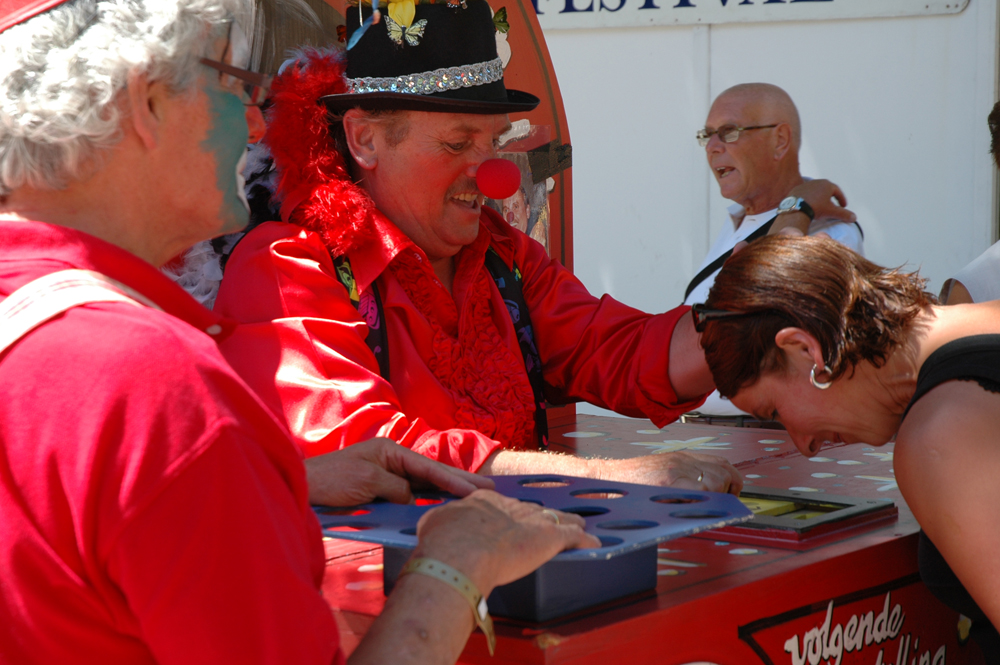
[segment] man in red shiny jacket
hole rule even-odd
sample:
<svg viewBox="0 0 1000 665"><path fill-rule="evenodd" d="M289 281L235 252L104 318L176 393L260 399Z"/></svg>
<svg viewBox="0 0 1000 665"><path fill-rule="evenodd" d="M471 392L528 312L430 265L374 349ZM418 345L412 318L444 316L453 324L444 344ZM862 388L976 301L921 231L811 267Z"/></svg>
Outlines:
<svg viewBox="0 0 1000 665"><path fill-rule="evenodd" d="M244 324L221 346L228 360L287 424L308 457L375 436L388 437L427 456L463 469L492 474L550 472L738 493L742 483L739 473L720 457L681 452L622 460L590 460L538 452L537 395L541 391L552 404L583 400L662 426L695 407L713 387L687 307L651 316L606 297L596 298L537 243L485 207L476 183L478 166L495 156L499 138L510 126L507 114L528 111L539 103L533 95L504 88L490 8L484 0L471 0L465 8L419 3L414 13L363 23L356 7L348 12L349 31L362 34L345 58L313 52L276 79L265 140L277 169L281 221L259 225L239 243L229 260L215 310ZM534 393L515 318L524 318L505 296L483 261L495 253L521 284L544 388ZM371 348L369 334L383 333L389 359L380 369L380 348ZM436 82L451 79L452 86L442 92ZM396 42L398 28L407 34L406 43Z"/></svg>

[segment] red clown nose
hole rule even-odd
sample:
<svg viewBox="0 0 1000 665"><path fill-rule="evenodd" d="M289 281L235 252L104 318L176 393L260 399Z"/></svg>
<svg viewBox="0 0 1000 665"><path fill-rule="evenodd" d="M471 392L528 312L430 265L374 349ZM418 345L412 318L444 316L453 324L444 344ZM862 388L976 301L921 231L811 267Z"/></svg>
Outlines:
<svg viewBox="0 0 1000 665"><path fill-rule="evenodd" d="M517 165L507 159L495 158L484 162L478 167L476 179L478 190L487 197L496 200L502 200L510 197L518 190L521 180L521 174Z"/></svg>

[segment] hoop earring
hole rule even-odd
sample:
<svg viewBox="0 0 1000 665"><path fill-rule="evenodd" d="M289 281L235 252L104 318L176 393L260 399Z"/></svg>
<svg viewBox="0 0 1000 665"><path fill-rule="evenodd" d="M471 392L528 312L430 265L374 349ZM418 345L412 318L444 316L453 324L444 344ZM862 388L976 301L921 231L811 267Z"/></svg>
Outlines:
<svg viewBox="0 0 1000 665"><path fill-rule="evenodd" d="M820 382L816 380L815 373L818 365L814 364L810 373L810 380L813 386L821 390L827 390L832 384L832 380L825 382ZM822 370L828 374L832 374L832 370L826 364Z"/></svg>

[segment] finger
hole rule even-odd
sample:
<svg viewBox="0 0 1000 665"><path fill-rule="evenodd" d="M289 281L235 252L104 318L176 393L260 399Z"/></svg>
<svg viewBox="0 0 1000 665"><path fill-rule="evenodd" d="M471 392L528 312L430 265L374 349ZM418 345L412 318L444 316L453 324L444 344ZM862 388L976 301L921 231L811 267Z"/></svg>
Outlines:
<svg viewBox="0 0 1000 665"><path fill-rule="evenodd" d="M564 525L575 526L580 528L584 528L586 523L582 516L552 509L540 509L534 513L542 520L552 522L558 525Z"/></svg>
<svg viewBox="0 0 1000 665"><path fill-rule="evenodd" d="M369 490L374 498L381 498L394 503L404 504L414 502L410 484L407 479L373 464L375 469L369 482Z"/></svg>
<svg viewBox="0 0 1000 665"><path fill-rule="evenodd" d="M712 491L705 482L686 477L683 477L676 480L670 484L670 487L676 489L683 489L701 491Z"/></svg>
<svg viewBox="0 0 1000 665"><path fill-rule="evenodd" d="M453 468L429 459L402 446L395 445L385 450L388 470L404 477L415 483L426 483L461 497L467 496L477 489L489 489L495 485L492 480Z"/></svg>
<svg viewBox="0 0 1000 665"><path fill-rule="evenodd" d="M840 207L835 207L831 209L831 214L824 215L835 219L840 219L847 222L855 222L857 218L856 214L852 211L846 208Z"/></svg>
<svg viewBox="0 0 1000 665"><path fill-rule="evenodd" d="M733 466L729 465L727 471L729 474L729 486L727 491L732 494L738 496L742 490L744 482L741 472Z"/></svg>
<svg viewBox="0 0 1000 665"><path fill-rule="evenodd" d="M563 550L571 549L592 548L598 548L603 547L603 543L595 536L584 531L582 527L576 526L559 526L560 534L563 540Z"/></svg>
<svg viewBox="0 0 1000 665"><path fill-rule="evenodd" d="M508 499L491 490L482 489L474 492L470 495L458 500L449 502L425 512L418 521L417 528L417 534L420 539L430 523L442 521L454 524L454 518L448 519L449 515L453 516L471 510L478 511L480 515L491 515L491 520L506 514L505 519L510 520L509 513L502 508L502 502Z"/></svg>
<svg viewBox="0 0 1000 665"><path fill-rule="evenodd" d="M495 482L491 478L450 466L443 465L445 470L450 474L454 475L474 486L472 491L475 489L495 489Z"/></svg>
<svg viewBox="0 0 1000 665"><path fill-rule="evenodd" d="M480 491L470 498L474 500L485 500L504 511L514 520L518 522L529 522L535 524L551 524L561 526L571 526L583 529L586 524L584 518L578 515L544 507L536 503L503 496L495 492L488 492Z"/></svg>
<svg viewBox="0 0 1000 665"><path fill-rule="evenodd" d="M728 460L719 456L708 454L698 454L699 465L697 473L704 474L703 483L708 490L733 493L738 495L743 486L743 476Z"/></svg>
<svg viewBox="0 0 1000 665"><path fill-rule="evenodd" d="M442 464L440 469L425 468L421 470L421 476L411 475L408 469L404 467L398 472L408 477L414 490L420 490L439 489L463 497L478 489L492 489L496 486L489 478L478 476Z"/></svg>
<svg viewBox="0 0 1000 665"><path fill-rule="evenodd" d="M744 485L744 481L742 475L738 471L735 476L731 481L729 487L728 492L738 497L742 490Z"/></svg>
<svg viewBox="0 0 1000 665"><path fill-rule="evenodd" d="M743 486L743 479L741 473L731 466L712 469L706 475L706 479L711 478L708 484L711 491L730 493L738 496Z"/></svg>
<svg viewBox="0 0 1000 665"><path fill-rule="evenodd" d="M846 196L841 189L837 185L833 185L833 190L832 195L836 200L841 207L847 207L847 201Z"/></svg>
<svg viewBox="0 0 1000 665"><path fill-rule="evenodd" d="M669 484L674 488L691 489L700 491L727 492L731 484L733 476L729 471L726 464L713 463L707 460L699 460L700 463L686 465L675 480Z"/></svg>
<svg viewBox="0 0 1000 665"><path fill-rule="evenodd" d="M708 491L717 492L727 492L731 483L729 474L723 472L721 473L713 469L702 472L702 483Z"/></svg>
<svg viewBox="0 0 1000 665"><path fill-rule="evenodd" d="M822 209L822 212L817 211L817 218L822 219L836 219L848 222L855 222L857 218L856 214L852 211L842 206L832 205Z"/></svg>

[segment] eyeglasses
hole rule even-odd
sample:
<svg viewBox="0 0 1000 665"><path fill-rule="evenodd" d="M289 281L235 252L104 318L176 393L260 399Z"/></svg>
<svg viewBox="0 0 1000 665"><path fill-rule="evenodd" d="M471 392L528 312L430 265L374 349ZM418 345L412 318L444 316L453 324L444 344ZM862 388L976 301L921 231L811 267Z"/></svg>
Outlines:
<svg viewBox="0 0 1000 665"><path fill-rule="evenodd" d="M695 328L696 332L700 333L704 332L704 326L708 321L746 315L755 313L756 312L708 309L703 303L697 303L692 306L691 310L693 315Z"/></svg>
<svg viewBox="0 0 1000 665"><path fill-rule="evenodd" d="M259 106L264 103L274 77L235 67L225 63L201 57L200 63L217 70L230 77L237 79L242 90L241 100L245 106ZM227 88L236 88L233 84L222 77L222 85Z"/></svg>
<svg viewBox="0 0 1000 665"><path fill-rule="evenodd" d="M695 134L700 146L705 147L708 143L712 136L717 134L722 141L726 143L735 143L740 137L741 132L745 131L777 127L779 124L771 124L762 126L740 127L732 125L724 125L715 130L701 129Z"/></svg>

